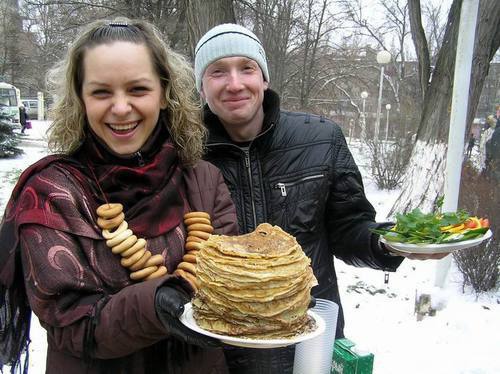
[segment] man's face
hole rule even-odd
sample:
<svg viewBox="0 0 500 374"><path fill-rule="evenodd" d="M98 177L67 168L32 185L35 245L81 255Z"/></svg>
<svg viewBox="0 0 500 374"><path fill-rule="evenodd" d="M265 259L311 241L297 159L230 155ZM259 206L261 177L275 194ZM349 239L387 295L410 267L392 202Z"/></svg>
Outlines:
<svg viewBox="0 0 500 374"><path fill-rule="evenodd" d="M262 72L257 62L245 57L226 57L218 60L208 66L203 75L201 95L206 101L212 112L216 114L231 136L235 132L241 136L231 137L235 140L251 140L260 132L264 115L262 105L264 97L264 92L268 87L268 83L264 80Z"/></svg>

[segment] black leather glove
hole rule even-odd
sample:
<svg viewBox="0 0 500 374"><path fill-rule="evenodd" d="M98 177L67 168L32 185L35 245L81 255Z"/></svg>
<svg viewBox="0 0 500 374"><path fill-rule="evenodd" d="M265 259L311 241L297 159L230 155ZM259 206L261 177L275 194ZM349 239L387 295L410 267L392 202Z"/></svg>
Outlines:
<svg viewBox="0 0 500 374"><path fill-rule="evenodd" d="M316 305L316 299L315 297L311 295L310 298L310 302L308 306L308 309L311 309L315 307Z"/></svg>
<svg viewBox="0 0 500 374"><path fill-rule="evenodd" d="M171 335L184 342L191 345L195 345L203 348L220 347L221 343L220 341L195 332L190 329L181 323L179 318L184 311L184 305L189 302L189 298L187 294L182 291L172 287L166 286L162 286L157 291L155 297L155 308L157 316Z"/></svg>

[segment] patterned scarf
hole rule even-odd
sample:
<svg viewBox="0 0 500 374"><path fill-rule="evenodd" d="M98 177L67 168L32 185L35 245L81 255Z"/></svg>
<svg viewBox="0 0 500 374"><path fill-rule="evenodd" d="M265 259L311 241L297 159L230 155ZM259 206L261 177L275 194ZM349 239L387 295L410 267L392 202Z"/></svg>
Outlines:
<svg viewBox="0 0 500 374"><path fill-rule="evenodd" d="M36 224L94 239L101 239L101 231L96 224L89 226L88 222L96 222L95 209L106 201L123 203L129 226L140 237L154 237L170 231L181 223L186 199L182 181L182 171L175 147L170 140L166 126L159 123L149 140L137 153L129 157L123 157L115 154L90 131L83 145L71 156L56 155L45 157L24 171L14 189L7 205L0 229L0 370L4 364L9 364L14 368L20 366L21 353L28 353L30 317L31 313L26 296L19 247L19 229L22 224ZM30 182L30 188L25 188L26 181L49 168L56 168L68 177L49 180L36 178ZM76 190L81 193L81 199L75 202L70 199L57 199L57 205L51 201L51 197L61 191ZM27 371L27 359L22 370Z"/></svg>

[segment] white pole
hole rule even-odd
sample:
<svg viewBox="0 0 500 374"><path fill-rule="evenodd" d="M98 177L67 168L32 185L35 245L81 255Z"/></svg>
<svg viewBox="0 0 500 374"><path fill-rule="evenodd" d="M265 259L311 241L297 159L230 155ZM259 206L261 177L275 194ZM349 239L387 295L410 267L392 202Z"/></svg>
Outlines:
<svg viewBox="0 0 500 374"><path fill-rule="evenodd" d="M389 140L388 139L388 135L389 121L389 110L386 110L387 112L386 126L385 133L385 141Z"/></svg>
<svg viewBox="0 0 500 374"><path fill-rule="evenodd" d="M361 126L361 132L360 136L361 140L362 141L366 140L366 118L364 114L364 112L361 117L361 122L360 120Z"/></svg>
<svg viewBox="0 0 500 374"><path fill-rule="evenodd" d="M352 118L349 122L349 139L348 143L350 146L351 142L353 126L353 121Z"/></svg>
<svg viewBox="0 0 500 374"><path fill-rule="evenodd" d="M389 120L389 111L390 113L391 105L389 104L386 105L387 117L386 122L385 137L385 141L389 140L388 139Z"/></svg>
<svg viewBox="0 0 500 374"><path fill-rule="evenodd" d="M368 92L364 91L361 92L362 103L362 107L361 126L361 141L367 140L366 139L366 120L365 107L366 99L368 96Z"/></svg>
<svg viewBox="0 0 500 374"><path fill-rule="evenodd" d="M458 39L457 45L451 110L446 165L444 192L443 212L451 212L457 210L463 154L465 133L469 94L469 90L471 70L478 10L479 0L464 0L461 9ZM443 288L453 256L449 255L436 263L435 285Z"/></svg>
<svg viewBox="0 0 500 374"><path fill-rule="evenodd" d="M379 90L377 108L376 119L374 133L374 141L378 143L379 137L380 119L381 111L383 83L384 69L384 65L381 66L380 77Z"/></svg>
<svg viewBox="0 0 500 374"><path fill-rule="evenodd" d="M44 110L45 109L44 105L44 96L43 92L37 92L37 99L38 103L37 108L37 119L40 120L44 120L45 115Z"/></svg>

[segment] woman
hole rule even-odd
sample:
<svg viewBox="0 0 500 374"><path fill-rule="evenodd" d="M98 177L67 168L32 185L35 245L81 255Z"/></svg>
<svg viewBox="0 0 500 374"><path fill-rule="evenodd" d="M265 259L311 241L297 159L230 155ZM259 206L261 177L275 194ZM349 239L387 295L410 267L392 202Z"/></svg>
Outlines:
<svg viewBox="0 0 500 374"><path fill-rule="evenodd" d="M28 115L25 106L21 104L19 107L19 116L21 127L21 133L25 134L24 133L25 131L28 127L29 116Z"/></svg>
<svg viewBox="0 0 500 374"><path fill-rule="evenodd" d="M62 153L42 159L23 173L8 204L0 231L0 277L2 304L1 364L19 365L20 354L27 349L30 308L47 331L48 347L46 372L51 373L210 373L225 372L225 364L219 348L208 348L218 343L183 327L178 318L193 292L189 282L172 273L183 258L186 233L182 215L191 210L208 212L216 233L233 234L237 232L235 210L218 169L201 160L205 131L200 121L200 109L195 97L191 70L187 62L163 43L158 32L147 22L125 20L120 22L97 21L89 26L72 45L66 58L51 76L58 89L48 145ZM138 238L145 238L148 251L163 258L168 274L144 281L132 281L130 272L108 246L96 210L107 202L122 204L128 226Z"/></svg>

